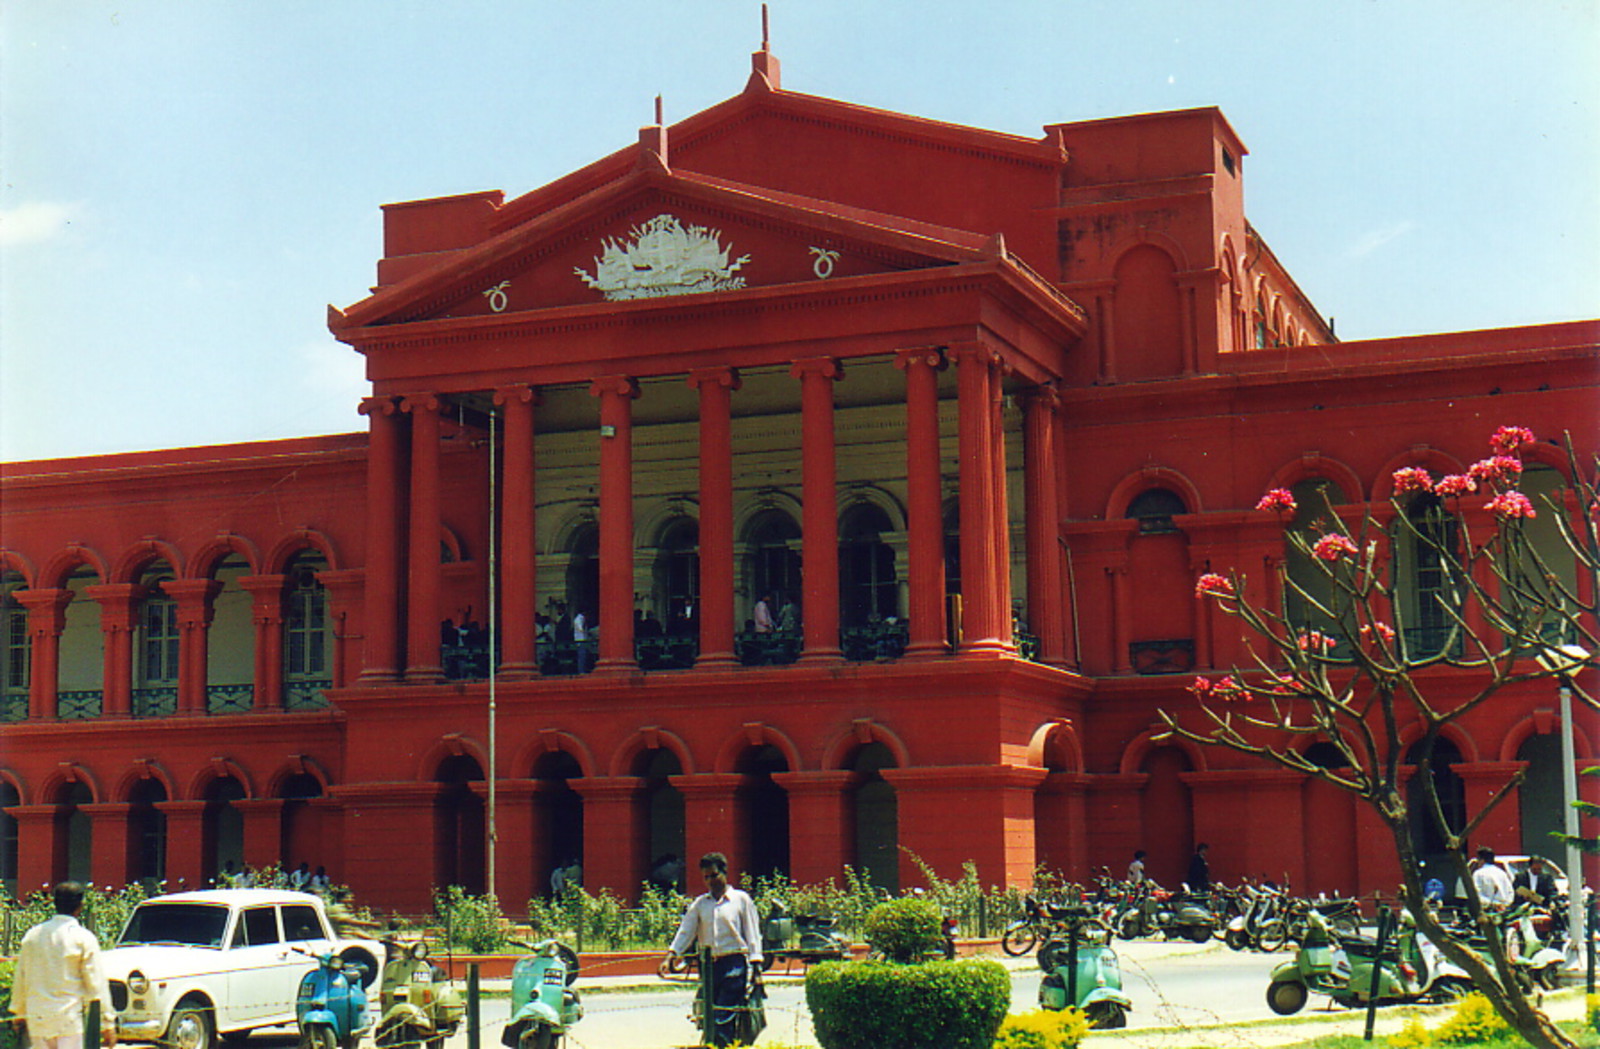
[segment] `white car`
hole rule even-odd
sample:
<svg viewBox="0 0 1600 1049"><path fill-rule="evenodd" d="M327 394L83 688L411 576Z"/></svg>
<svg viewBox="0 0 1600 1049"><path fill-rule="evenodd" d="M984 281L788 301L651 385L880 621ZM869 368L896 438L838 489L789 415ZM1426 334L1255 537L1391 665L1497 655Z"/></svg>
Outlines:
<svg viewBox="0 0 1600 1049"><path fill-rule="evenodd" d="M235 1041L256 1028L295 1023L295 1000L302 978L318 964L313 955L333 952L364 967L363 983L368 984L380 973L385 951L378 941L336 939L321 897L299 892L249 888L181 893L149 899L136 906L116 946L101 955L110 984L119 1041L161 1043L165 1049L214 1049L218 1036Z"/></svg>

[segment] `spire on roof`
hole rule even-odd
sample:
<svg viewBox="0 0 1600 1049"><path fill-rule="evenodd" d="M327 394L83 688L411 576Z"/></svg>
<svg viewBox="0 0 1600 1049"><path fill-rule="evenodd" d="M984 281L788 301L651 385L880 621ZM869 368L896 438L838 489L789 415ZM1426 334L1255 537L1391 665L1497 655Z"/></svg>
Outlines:
<svg viewBox="0 0 1600 1049"><path fill-rule="evenodd" d="M663 115L663 97L657 94L654 101L654 124L640 129L639 136L639 153L636 165L641 168L653 168L665 171L670 170L668 164L668 137Z"/></svg>
<svg viewBox="0 0 1600 1049"><path fill-rule="evenodd" d="M771 53L770 38L769 5L763 2L761 9L762 15L762 36L760 49L752 55L752 74L745 90L755 89L762 90L779 90L781 86L780 61Z"/></svg>

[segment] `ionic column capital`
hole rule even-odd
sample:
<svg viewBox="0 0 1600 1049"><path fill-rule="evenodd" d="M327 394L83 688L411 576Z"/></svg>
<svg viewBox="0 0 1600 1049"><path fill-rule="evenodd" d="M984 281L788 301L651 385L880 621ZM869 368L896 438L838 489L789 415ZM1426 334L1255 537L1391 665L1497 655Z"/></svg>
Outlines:
<svg viewBox="0 0 1600 1049"><path fill-rule="evenodd" d="M507 386L496 388L492 398L495 405L516 406L520 405L537 406L543 404L543 397L539 390L525 384L515 384Z"/></svg>
<svg viewBox="0 0 1600 1049"><path fill-rule="evenodd" d="M377 417L385 417L393 415L401 409L394 397L386 396L363 397L358 407L359 414Z"/></svg>
<svg viewBox="0 0 1600 1049"><path fill-rule="evenodd" d="M836 358L825 356L817 356L796 360L791 367L791 376L803 379L810 374L837 381L843 377L844 370L842 362Z"/></svg>
<svg viewBox="0 0 1600 1049"><path fill-rule="evenodd" d="M419 393L405 396L401 402L401 409L406 412L415 414L424 413L437 413L442 404L441 399L433 393Z"/></svg>
<svg viewBox="0 0 1600 1049"><path fill-rule="evenodd" d="M591 382L589 393L593 396L598 397L610 396L636 400L640 395L639 384L634 377L623 375L599 377Z"/></svg>
<svg viewBox="0 0 1600 1049"><path fill-rule="evenodd" d="M922 365L941 372L949 365L943 347L935 346L907 348L895 351L895 367L909 371L913 366Z"/></svg>
<svg viewBox="0 0 1600 1049"><path fill-rule="evenodd" d="M687 377L687 384L698 389L708 384L722 387L731 390L739 390L742 386L742 379L738 370L730 366L717 366L689 370Z"/></svg>

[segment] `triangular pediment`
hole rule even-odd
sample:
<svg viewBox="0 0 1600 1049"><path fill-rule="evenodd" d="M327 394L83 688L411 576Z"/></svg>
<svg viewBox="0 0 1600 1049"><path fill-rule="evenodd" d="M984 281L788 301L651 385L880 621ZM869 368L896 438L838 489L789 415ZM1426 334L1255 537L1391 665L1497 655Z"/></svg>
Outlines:
<svg viewBox="0 0 1600 1049"><path fill-rule="evenodd" d="M480 317L641 300L659 300L858 278L975 261L993 255L985 236L697 175L644 168L473 246L446 255L332 318L336 329Z"/></svg>

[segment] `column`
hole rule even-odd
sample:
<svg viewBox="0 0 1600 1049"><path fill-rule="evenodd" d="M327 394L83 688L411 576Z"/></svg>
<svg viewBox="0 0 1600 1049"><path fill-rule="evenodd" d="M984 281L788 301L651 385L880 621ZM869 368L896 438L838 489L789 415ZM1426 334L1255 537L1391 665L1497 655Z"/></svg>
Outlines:
<svg viewBox="0 0 1600 1049"><path fill-rule="evenodd" d="M1032 885L1036 855L1033 829L1035 790L1047 775L1043 769L1001 765L884 768L880 774L895 788L898 807L900 843L922 858L943 878L959 878L963 863L970 860L992 877L996 871L1004 885L1022 887ZM902 853L901 884L913 884L921 877L914 865Z"/></svg>
<svg viewBox="0 0 1600 1049"><path fill-rule="evenodd" d="M703 773L668 777L668 781L683 794L685 810L685 862L692 887L699 857L709 852L720 851L729 857L731 875L743 870L746 859L745 835L739 825L735 794L742 781L741 775L730 773Z"/></svg>
<svg viewBox="0 0 1600 1049"><path fill-rule="evenodd" d="M996 527L993 533L997 620L998 635L1006 650L1014 651L1010 507L1008 493L1008 465L1004 424L1004 402L1002 377L1010 371L998 355L992 355L990 372L991 482Z"/></svg>
<svg viewBox="0 0 1600 1049"><path fill-rule="evenodd" d="M797 884L816 884L840 877L844 865L856 863L851 830L854 824L849 790L854 774L848 770L820 770L816 771L774 773L772 779L788 793L789 805L791 877Z"/></svg>
<svg viewBox="0 0 1600 1049"><path fill-rule="evenodd" d="M221 583L208 579L196 580L174 580L162 584L162 590L176 601L180 638L177 713L182 714L205 715L208 709L207 694L208 633L213 614L213 600L221 588Z"/></svg>
<svg viewBox="0 0 1600 1049"><path fill-rule="evenodd" d="M945 593L937 374L946 365L942 353L935 348L899 351L896 364L906 372L907 544L909 585L907 658L922 658L946 652Z"/></svg>
<svg viewBox="0 0 1600 1049"><path fill-rule="evenodd" d="M962 594L962 649L967 652L1000 652L1005 648L998 620L1010 610L997 608L1000 595L997 586L994 532L998 525L992 478L991 368L989 351L971 344L953 351L958 363L960 542Z"/></svg>
<svg viewBox="0 0 1600 1049"><path fill-rule="evenodd" d="M1043 662L1059 666L1066 664L1065 614L1064 609L1066 591L1061 587L1061 552L1059 539L1055 421L1059 398L1052 387L1039 387L1029 392L1024 401L1024 462L1027 590L1027 619L1039 642L1039 658Z"/></svg>
<svg viewBox="0 0 1600 1049"><path fill-rule="evenodd" d="M631 402L639 396L638 384L631 377L613 376L594 381L589 392L600 399L600 564L599 657L595 670L605 672L625 672L634 669L633 622L633 503L632 480ZM593 616L596 610L588 609L585 614Z"/></svg>
<svg viewBox="0 0 1600 1049"><path fill-rule="evenodd" d="M131 694L134 663L133 638L138 625L143 602L149 592L137 584L122 584L102 584L85 588L84 594L101 606L100 622L103 635L103 715L107 717L127 717L131 715Z"/></svg>
<svg viewBox="0 0 1600 1049"><path fill-rule="evenodd" d="M54 719L59 677L60 637L65 627L65 607L72 599L72 591L65 589L31 589L12 592L13 598L28 610L28 627L31 644L29 717L33 721Z"/></svg>
<svg viewBox="0 0 1600 1049"><path fill-rule="evenodd" d="M255 710L281 710L283 705L282 668L282 594L286 579L283 574L241 576L237 581L240 588L251 594L254 637L253 705Z"/></svg>
<svg viewBox="0 0 1600 1049"><path fill-rule="evenodd" d="M410 514L405 680L409 683L431 683L442 680L439 623L441 517L439 499L439 398L429 393L406 397L401 407L412 415Z"/></svg>
<svg viewBox="0 0 1600 1049"><path fill-rule="evenodd" d="M352 628L352 620L356 618L357 610L364 607L363 585L368 572L362 569L326 569L316 573L317 580L324 586L327 598L327 613L333 641L330 663L332 687L337 689L346 687L361 670L358 664L352 673L351 664L359 654L359 649L353 650L349 642L352 637L359 637Z"/></svg>
<svg viewBox="0 0 1600 1049"><path fill-rule="evenodd" d="M363 399L359 411L369 417L367 473L365 608L363 666L358 680L363 684L397 680L401 663L398 625L402 583L399 537L405 511L399 496L402 456L396 401L388 396Z"/></svg>
<svg viewBox="0 0 1600 1049"><path fill-rule="evenodd" d="M535 407L541 402L538 393L526 385L503 387L494 394L494 402L505 407L503 478L501 486L499 562L499 611L500 677L505 680L530 680L538 676L536 645L538 595L536 583L535 484Z"/></svg>
<svg viewBox="0 0 1600 1049"><path fill-rule="evenodd" d="M833 358L819 357L795 362L790 373L801 380L802 424L802 570L804 599L802 603L803 645L802 662L841 659L839 632L838 516L836 486L836 458L832 383L842 377L842 364Z"/></svg>
<svg viewBox="0 0 1600 1049"><path fill-rule="evenodd" d="M17 882L17 894L20 899L40 888L48 890L58 879L55 863L59 825L56 819L58 809L53 803L12 807L4 810L16 820L18 833Z"/></svg>
<svg viewBox="0 0 1600 1049"><path fill-rule="evenodd" d="M169 892L204 889L205 855L205 837L203 830L206 801L168 801L155 803L155 808L166 816L167 839L166 888Z"/></svg>
<svg viewBox="0 0 1600 1049"><path fill-rule="evenodd" d="M125 803L93 803L78 806L78 810L90 818L92 847L91 862L91 878L95 884L103 886L121 886L130 882L131 864L128 815L131 806Z"/></svg>
<svg viewBox="0 0 1600 1049"><path fill-rule="evenodd" d="M343 869L329 865L334 879L363 887L363 898L403 913L424 914L432 909L430 885L435 882L438 856L433 806L441 787L435 782L395 781L334 786L329 793L343 809Z"/></svg>
<svg viewBox="0 0 1600 1049"><path fill-rule="evenodd" d="M741 387L739 373L730 367L718 367L690 371L688 382L699 390L699 521L700 573L699 614L700 646L697 667L734 666L735 617L733 599L735 580L734 563L731 392Z"/></svg>
<svg viewBox="0 0 1600 1049"><path fill-rule="evenodd" d="M647 841L648 827L643 805L644 779L633 776L581 777L568 782L582 796L585 850L583 859L584 883L592 891L609 886L626 900L634 900L648 872Z"/></svg>
<svg viewBox="0 0 1600 1049"><path fill-rule="evenodd" d="M495 880L496 896L505 901L522 901L546 895L549 885L540 875L549 870L548 837L535 824L535 797L540 787L539 781L528 779L501 779L496 788L496 865Z"/></svg>
<svg viewBox="0 0 1600 1049"><path fill-rule="evenodd" d="M281 820L284 800L280 798L248 798L232 801L232 805L240 812L243 825L243 866L253 869L276 867L281 862L282 832Z"/></svg>

